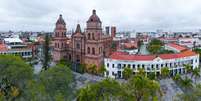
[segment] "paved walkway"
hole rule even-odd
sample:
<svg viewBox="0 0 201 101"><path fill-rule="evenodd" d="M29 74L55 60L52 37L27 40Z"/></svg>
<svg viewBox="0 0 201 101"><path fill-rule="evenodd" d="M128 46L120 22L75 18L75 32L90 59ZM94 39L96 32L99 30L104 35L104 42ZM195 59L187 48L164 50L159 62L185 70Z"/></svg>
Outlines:
<svg viewBox="0 0 201 101"><path fill-rule="evenodd" d="M184 93L182 91L170 77L170 79L166 79L160 80L160 83L163 94L164 94L162 98L162 101L174 101L175 96L178 94Z"/></svg>

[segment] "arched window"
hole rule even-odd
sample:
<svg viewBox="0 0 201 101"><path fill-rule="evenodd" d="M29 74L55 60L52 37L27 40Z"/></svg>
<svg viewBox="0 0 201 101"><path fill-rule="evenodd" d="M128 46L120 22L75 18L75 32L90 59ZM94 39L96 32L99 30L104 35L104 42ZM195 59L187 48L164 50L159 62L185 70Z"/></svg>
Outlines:
<svg viewBox="0 0 201 101"><path fill-rule="evenodd" d="M80 49L80 44L78 42L76 45L77 50L78 49Z"/></svg>
<svg viewBox="0 0 201 101"><path fill-rule="evenodd" d="M95 37L93 32L92 35L92 40L95 40Z"/></svg>
<svg viewBox="0 0 201 101"><path fill-rule="evenodd" d="M90 48L88 46L87 51L87 53L90 54Z"/></svg>
<svg viewBox="0 0 201 101"><path fill-rule="evenodd" d="M88 38L90 41L91 36L89 32L88 34Z"/></svg>
<svg viewBox="0 0 201 101"><path fill-rule="evenodd" d="M95 55L95 48L92 48L92 54Z"/></svg>
<svg viewBox="0 0 201 101"><path fill-rule="evenodd" d="M55 48L57 48L57 43L55 43Z"/></svg>

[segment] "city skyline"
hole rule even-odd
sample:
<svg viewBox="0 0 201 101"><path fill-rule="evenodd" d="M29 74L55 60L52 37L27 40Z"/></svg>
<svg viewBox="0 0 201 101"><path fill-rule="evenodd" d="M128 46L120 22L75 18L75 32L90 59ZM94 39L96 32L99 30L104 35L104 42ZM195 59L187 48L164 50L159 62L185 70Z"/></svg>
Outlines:
<svg viewBox="0 0 201 101"><path fill-rule="evenodd" d="M37 0L33 1L21 0L2 0L0 6L0 31L6 31L10 30L19 31L54 31L55 22L55 18L56 20L61 13L66 22L68 31L76 28L77 23L81 23L81 28L85 28L85 24L89 14L92 9L96 9L99 17L100 17L102 22L103 22L103 26L117 26L117 30L121 31L124 30L129 31L127 30L146 31L155 31L158 29L162 29L165 31L199 31L201 24L201 7L199 7L201 1L194 0L190 1L180 0L170 0L166 1L156 0L152 0L148 1L144 0L128 0L124 1L116 0L109 0L111 1L103 0L100 1L96 0L88 0L84 2L80 0L73 1L67 0L60 0L52 2L49 0L45 0L41 1Z"/></svg>

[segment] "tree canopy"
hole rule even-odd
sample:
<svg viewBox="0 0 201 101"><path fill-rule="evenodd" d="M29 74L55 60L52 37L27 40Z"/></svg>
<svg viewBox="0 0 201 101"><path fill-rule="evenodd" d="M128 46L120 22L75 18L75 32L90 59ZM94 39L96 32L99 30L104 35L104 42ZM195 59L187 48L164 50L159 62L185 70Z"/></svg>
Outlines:
<svg viewBox="0 0 201 101"><path fill-rule="evenodd" d="M33 68L20 57L18 56L4 55L0 55L0 101L8 100L9 101L38 101L47 101L66 100L72 100L73 94L74 93L73 86L73 77L71 72L69 68L65 65L61 64L57 64L56 66L52 67L47 70L35 75L33 73Z"/></svg>

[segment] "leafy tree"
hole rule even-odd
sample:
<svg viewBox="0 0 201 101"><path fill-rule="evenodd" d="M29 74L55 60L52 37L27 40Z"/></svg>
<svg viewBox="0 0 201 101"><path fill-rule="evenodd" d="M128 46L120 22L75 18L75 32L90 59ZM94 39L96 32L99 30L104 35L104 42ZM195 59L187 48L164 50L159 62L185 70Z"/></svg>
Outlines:
<svg viewBox="0 0 201 101"><path fill-rule="evenodd" d="M200 68L196 68L192 70L192 74L191 78L194 77L195 81L196 84L197 78L201 76L200 72Z"/></svg>
<svg viewBox="0 0 201 101"><path fill-rule="evenodd" d="M184 67L186 70L188 74L192 72L192 66L189 64L185 64Z"/></svg>
<svg viewBox="0 0 201 101"><path fill-rule="evenodd" d="M140 52L140 49L142 48L140 48L143 43L141 40L138 40L137 43L138 48L138 52Z"/></svg>
<svg viewBox="0 0 201 101"><path fill-rule="evenodd" d="M167 67L163 67L165 68L161 68L161 74L163 78L165 78L169 76L170 72L169 68Z"/></svg>
<svg viewBox="0 0 201 101"><path fill-rule="evenodd" d="M26 87L27 82L33 78L33 69L27 64L18 56L6 55L0 55L0 92L4 99L5 98L7 100L15 100L16 98L21 96L25 94L24 91L24 90Z"/></svg>
<svg viewBox="0 0 201 101"><path fill-rule="evenodd" d="M127 67L125 67L122 73L123 75L123 76L124 79L128 79L132 76L133 72L131 68Z"/></svg>
<svg viewBox="0 0 201 101"><path fill-rule="evenodd" d="M199 84L194 87L193 88L191 92L185 92L181 94L176 95L176 97L175 101L200 101L201 97L201 84Z"/></svg>
<svg viewBox="0 0 201 101"><path fill-rule="evenodd" d="M121 91L121 89L120 84L116 81L112 79L107 78L107 79L104 80L100 82L93 84L89 84L89 85L85 87L80 89L77 93L77 101L109 101L113 100L116 101L120 95Z"/></svg>
<svg viewBox="0 0 201 101"><path fill-rule="evenodd" d="M91 64L88 68L88 72L92 74L97 74L97 66L95 64Z"/></svg>
<svg viewBox="0 0 201 101"><path fill-rule="evenodd" d="M176 83L179 83L182 79L180 75L180 74L177 73L173 78L174 81L175 79Z"/></svg>
<svg viewBox="0 0 201 101"><path fill-rule="evenodd" d="M197 48L193 49L193 50L201 56L201 49ZM199 59L200 61L201 59L201 58Z"/></svg>
<svg viewBox="0 0 201 101"><path fill-rule="evenodd" d="M185 78L181 80L180 84L184 91L187 91L188 89L191 90L189 89L193 87L192 82L192 80L187 77L185 77Z"/></svg>
<svg viewBox="0 0 201 101"><path fill-rule="evenodd" d="M126 96L123 97L124 100L122 101L126 100L124 101L145 101L151 99L156 99L159 94L160 96L160 86L158 82L154 80L151 80L143 76L138 75L134 77L129 80L124 86L124 91Z"/></svg>
<svg viewBox="0 0 201 101"><path fill-rule="evenodd" d="M71 72L69 68L70 67L67 67L62 64L59 64L54 67L47 69L49 70L43 71L41 72L39 76L39 82L43 85L45 86L45 91L49 93L48 94L52 97L53 97L59 93L63 95L66 100L68 100L72 97L73 93L72 90L73 92L72 85L73 77Z"/></svg>
<svg viewBox="0 0 201 101"><path fill-rule="evenodd" d="M104 65L102 65L98 70L99 74L102 76L104 76L104 73L107 71Z"/></svg>
<svg viewBox="0 0 201 101"><path fill-rule="evenodd" d="M144 68L138 68L138 70L137 74L141 76L146 76L146 72L145 72Z"/></svg>
<svg viewBox="0 0 201 101"><path fill-rule="evenodd" d="M50 43L49 42L50 40L48 35L46 32L45 37L45 41L43 47L44 56L43 57L43 69L46 70L48 69L50 60L50 56L49 52L50 48L49 47Z"/></svg>
<svg viewBox="0 0 201 101"><path fill-rule="evenodd" d="M149 52L153 54L157 54L161 49L161 47L163 44L160 40L156 39L155 39L151 40L151 41L148 46L148 48L147 48Z"/></svg>
<svg viewBox="0 0 201 101"><path fill-rule="evenodd" d="M155 80L156 79L156 75L155 72L150 72L147 77L151 80Z"/></svg>
<svg viewBox="0 0 201 101"><path fill-rule="evenodd" d="M78 70L78 72L83 74L86 70L86 64L80 64Z"/></svg>

